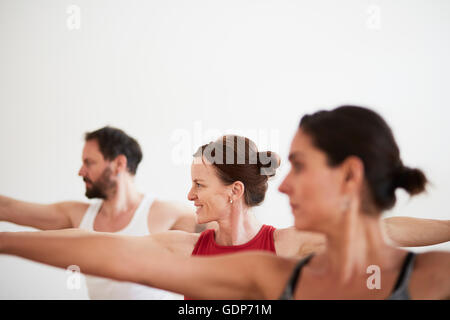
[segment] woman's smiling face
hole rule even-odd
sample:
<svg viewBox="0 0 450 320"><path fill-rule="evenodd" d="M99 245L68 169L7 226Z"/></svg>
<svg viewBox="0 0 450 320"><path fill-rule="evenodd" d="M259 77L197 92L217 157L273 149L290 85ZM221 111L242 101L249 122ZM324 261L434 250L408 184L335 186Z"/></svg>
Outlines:
<svg viewBox="0 0 450 320"><path fill-rule="evenodd" d="M200 157L195 157L191 167L191 172L192 186L188 194L188 199L193 202L196 207L197 221L200 224L219 220L227 215L229 211L229 202L231 194L231 186L225 186L219 178L212 164L205 159Z"/></svg>

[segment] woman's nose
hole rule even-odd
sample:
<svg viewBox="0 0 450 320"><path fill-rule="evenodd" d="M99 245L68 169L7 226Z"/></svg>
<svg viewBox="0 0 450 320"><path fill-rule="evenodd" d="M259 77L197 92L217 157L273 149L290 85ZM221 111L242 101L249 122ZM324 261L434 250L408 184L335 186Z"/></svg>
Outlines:
<svg viewBox="0 0 450 320"><path fill-rule="evenodd" d="M192 187L188 193L188 200L193 201L197 198L196 197L195 192L194 194Z"/></svg>
<svg viewBox="0 0 450 320"><path fill-rule="evenodd" d="M289 190L288 184L287 181L287 176L282 182L278 188L278 191L282 193L288 194Z"/></svg>

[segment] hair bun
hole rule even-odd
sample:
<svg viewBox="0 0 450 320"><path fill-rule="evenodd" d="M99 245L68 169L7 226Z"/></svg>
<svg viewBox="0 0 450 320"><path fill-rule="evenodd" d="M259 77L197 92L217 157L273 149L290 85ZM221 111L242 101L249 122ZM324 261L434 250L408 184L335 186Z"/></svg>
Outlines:
<svg viewBox="0 0 450 320"><path fill-rule="evenodd" d="M260 174L268 176L266 177L271 177L275 176L276 172L276 169L280 166L281 162L281 160L277 153L270 151L265 151L263 152L258 152L257 155L257 164L260 169Z"/></svg>
<svg viewBox="0 0 450 320"><path fill-rule="evenodd" d="M410 195L414 195L419 193L425 190L425 186L427 182L427 180L424 174L421 170L414 168L410 168L405 166L401 166L395 175L394 180L394 184L395 188L399 187L405 189Z"/></svg>

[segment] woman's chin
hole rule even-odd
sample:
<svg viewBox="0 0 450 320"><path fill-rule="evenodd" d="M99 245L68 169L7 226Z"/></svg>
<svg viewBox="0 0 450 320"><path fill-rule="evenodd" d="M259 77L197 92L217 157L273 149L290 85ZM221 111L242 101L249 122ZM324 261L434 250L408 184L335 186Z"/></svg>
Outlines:
<svg viewBox="0 0 450 320"><path fill-rule="evenodd" d="M210 219L205 219L207 218L201 215L203 214L198 214L197 217L197 222L198 224L202 224L210 222Z"/></svg>
<svg viewBox="0 0 450 320"><path fill-rule="evenodd" d="M294 224L294 226L297 230L302 231L310 231L313 229L312 225L303 219L300 219L296 218Z"/></svg>

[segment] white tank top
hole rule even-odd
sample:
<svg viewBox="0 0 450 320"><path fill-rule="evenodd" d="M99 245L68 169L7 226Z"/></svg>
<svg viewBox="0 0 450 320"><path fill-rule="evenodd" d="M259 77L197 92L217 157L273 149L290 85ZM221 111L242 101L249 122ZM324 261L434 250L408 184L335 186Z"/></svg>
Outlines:
<svg viewBox="0 0 450 320"><path fill-rule="evenodd" d="M90 299L99 299L103 300L110 299L130 300L128 299L145 300L179 299L180 295L166 291L138 284L127 282L117 281L101 277L85 275L87 287ZM147 220L150 207L155 198L146 194L135 212L129 224L123 229L115 233L119 234L137 236L145 236L150 234ZM94 221L102 205L102 201L98 201L91 204L84 215L79 228L90 231L94 231Z"/></svg>

